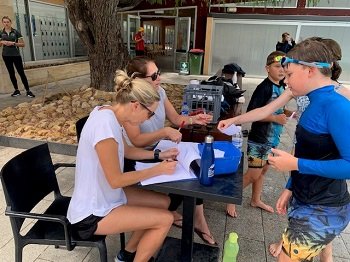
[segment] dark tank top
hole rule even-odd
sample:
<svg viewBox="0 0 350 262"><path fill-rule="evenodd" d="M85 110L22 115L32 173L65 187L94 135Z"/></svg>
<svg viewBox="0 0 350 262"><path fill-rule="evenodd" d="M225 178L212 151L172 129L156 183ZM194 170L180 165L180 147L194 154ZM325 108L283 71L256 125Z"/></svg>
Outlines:
<svg viewBox="0 0 350 262"><path fill-rule="evenodd" d="M291 171L293 196L298 200L304 203L329 206L342 206L350 202L350 197L347 188L346 180L327 178L319 176L316 174L303 174L298 171ZM296 131L296 138L297 142L295 148L295 157L314 160L326 160L339 159L340 157L339 152L332 138L329 134L315 134L308 131L298 124Z"/></svg>

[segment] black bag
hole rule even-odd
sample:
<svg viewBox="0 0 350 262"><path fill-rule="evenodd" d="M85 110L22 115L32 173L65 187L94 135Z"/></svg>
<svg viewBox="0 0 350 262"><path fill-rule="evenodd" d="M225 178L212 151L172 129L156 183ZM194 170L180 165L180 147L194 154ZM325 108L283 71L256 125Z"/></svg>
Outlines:
<svg viewBox="0 0 350 262"><path fill-rule="evenodd" d="M230 106L236 103L237 99L247 90L241 90L237 84L238 83L233 83L232 80L228 80L222 77L217 76L213 76L206 80L201 81L202 86L203 85L212 85L223 86L223 93L224 99Z"/></svg>

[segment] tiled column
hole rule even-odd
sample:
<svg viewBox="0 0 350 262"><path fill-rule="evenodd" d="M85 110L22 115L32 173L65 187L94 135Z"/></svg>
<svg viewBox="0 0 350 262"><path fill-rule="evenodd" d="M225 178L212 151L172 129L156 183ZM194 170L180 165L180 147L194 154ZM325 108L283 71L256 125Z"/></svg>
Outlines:
<svg viewBox="0 0 350 262"><path fill-rule="evenodd" d="M10 93L13 91L13 87L8 74L7 70L3 61L2 57L0 57L0 94L6 93ZM15 27L14 10L14 0L1 0L0 3L0 19L4 16L9 16L13 22L13 26ZM2 54L2 47L0 47L0 54ZM1 31L3 27L1 22L0 29L1 27Z"/></svg>

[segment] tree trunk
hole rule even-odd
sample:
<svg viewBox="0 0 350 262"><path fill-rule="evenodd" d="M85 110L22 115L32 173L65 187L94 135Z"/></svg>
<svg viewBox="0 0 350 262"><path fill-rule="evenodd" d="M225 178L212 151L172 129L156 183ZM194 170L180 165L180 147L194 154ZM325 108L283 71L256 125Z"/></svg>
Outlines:
<svg viewBox="0 0 350 262"><path fill-rule="evenodd" d="M116 69L120 69L124 67L128 56L126 47L123 42L122 33L122 25L120 17L117 13L119 0L66 0L70 20L75 28L81 40L87 49L90 64L91 84L92 87L100 90L111 91L114 89L114 77Z"/></svg>

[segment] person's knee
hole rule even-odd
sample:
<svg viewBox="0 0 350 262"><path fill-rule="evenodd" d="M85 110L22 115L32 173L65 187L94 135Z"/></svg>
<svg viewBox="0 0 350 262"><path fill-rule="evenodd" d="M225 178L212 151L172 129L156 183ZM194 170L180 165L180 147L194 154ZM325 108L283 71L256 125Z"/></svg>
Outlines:
<svg viewBox="0 0 350 262"><path fill-rule="evenodd" d="M259 168L251 168L247 173L245 177L245 179L251 183L254 183L255 182L260 178L261 174L261 169Z"/></svg>
<svg viewBox="0 0 350 262"><path fill-rule="evenodd" d="M170 211L165 210L161 212L163 213L158 217L160 217L160 221L164 227L169 227L169 229L172 224L173 224L174 220L174 216L173 215Z"/></svg>
<svg viewBox="0 0 350 262"><path fill-rule="evenodd" d="M162 195L162 196L159 201L159 207L163 209L168 209L170 205L170 201L171 203L170 197L166 195Z"/></svg>

